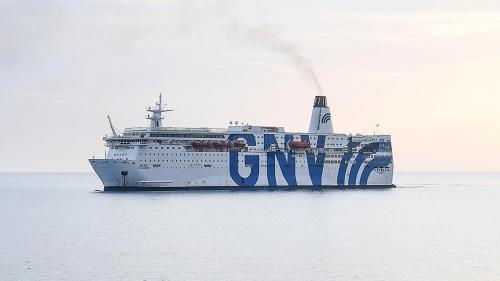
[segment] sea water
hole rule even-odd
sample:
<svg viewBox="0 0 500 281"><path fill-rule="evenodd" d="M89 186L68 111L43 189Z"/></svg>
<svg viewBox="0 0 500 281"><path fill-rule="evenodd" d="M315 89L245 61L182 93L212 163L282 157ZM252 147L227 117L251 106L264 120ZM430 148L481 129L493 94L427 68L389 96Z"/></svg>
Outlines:
<svg viewBox="0 0 500 281"><path fill-rule="evenodd" d="M93 191L102 188L99 179L91 173L2 173L0 177L0 280L219 280L398 280L500 280L500 173L397 173L394 180L399 188L368 190L283 191L243 192L178 192L106 193Z"/></svg>

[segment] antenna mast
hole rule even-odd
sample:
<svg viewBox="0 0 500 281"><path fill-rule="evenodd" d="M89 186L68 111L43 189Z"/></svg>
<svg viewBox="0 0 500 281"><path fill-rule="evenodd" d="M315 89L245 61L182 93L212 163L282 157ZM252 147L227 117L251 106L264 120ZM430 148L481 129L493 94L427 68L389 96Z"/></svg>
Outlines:
<svg viewBox="0 0 500 281"><path fill-rule="evenodd" d="M158 128L162 127L162 120L165 118L161 116L163 112L172 111L174 110L166 109L166 105L167 104L162 104L162 93L160 93L158 102L156 103L154 107L150 107L146 108L147 111L152 113L152 116L148 115L147 119L151 120L150 127L151 128ZM165 110L163 106L165 105Z"/></svg>

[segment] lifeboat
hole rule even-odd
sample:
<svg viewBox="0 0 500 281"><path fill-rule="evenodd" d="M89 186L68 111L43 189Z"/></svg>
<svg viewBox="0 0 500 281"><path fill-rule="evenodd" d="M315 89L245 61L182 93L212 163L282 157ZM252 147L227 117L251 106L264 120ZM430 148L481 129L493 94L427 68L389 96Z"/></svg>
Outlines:
<svg viewBox="0 0 500 281"><path fill-rule="evenodd" d="M306 141L290 141L289 140L288 145L291 149L305 149L310 147L310 142Z"/></svg>
<svg viewBox="0 0 500 281"><path fill-rule="evenodd" d="M213 142L212 145L214 148L232 148L233 144L231 142L221 141L217 141L219 142Z"/></svg>
<svg viewBox="0 0 500 281"><path fill-rule="evenodd" d="M195 141L194 140L191 144L193 148L198 149L208 148L212 147L212 144L208 142Z"/></svg>
<svg viewBox="0 0 500 281"><path fill-rule="evenodd" d="M246 142L242 140L237 140L233 142L234 147L241 148L247 147L246 146Z"/></svg>

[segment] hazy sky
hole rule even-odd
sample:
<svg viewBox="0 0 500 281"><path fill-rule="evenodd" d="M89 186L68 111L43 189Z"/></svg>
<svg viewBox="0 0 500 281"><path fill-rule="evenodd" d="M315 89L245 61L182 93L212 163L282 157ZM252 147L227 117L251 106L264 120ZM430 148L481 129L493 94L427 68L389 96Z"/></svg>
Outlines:
<svg viewBox="0 0 500 281"><path fill-rule="evenodd" d="M0 156L0 171L91 171L87 158L104 156L102 136L110 133L105 116L109 112L118 128L146 125L144 106L153 103L159 92L166 91L169 103L175 110L166 117L168 126L227 127L229 120L241 120L252 124L284 126L288 131L306 131L316 90L288 56L252 37L256 31L272 37L303 56L316 72L332 110L335 131L346 133L372 133L377 123L381 124L379 132L392 134L396 170L481 171L500 170L500 1L415 0L411 1L388 0L368 1L325 0L321 1L237 1L233 0L175 1L0 1Z"/></svg>

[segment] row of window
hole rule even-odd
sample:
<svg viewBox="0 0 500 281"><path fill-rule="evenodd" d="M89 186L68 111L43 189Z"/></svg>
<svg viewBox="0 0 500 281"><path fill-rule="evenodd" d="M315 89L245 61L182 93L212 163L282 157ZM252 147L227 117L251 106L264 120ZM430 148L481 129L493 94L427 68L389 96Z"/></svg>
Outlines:
<svg viewBox="0 0 500 281"><path fill-rule="evenodd" d="M207 162L211 162L226 163L229 161L227 160L208 160L204 159L200 160L183 160L179 159L175 160L167 160L163 159L161 160L153 159L145 160L147 159L142 160L141 158L140 162L180 162L194 163ZM241 162L243 162L242 160Z"/></svg>
<svg viewBox="0 0 500 281"><path fill-rule="evenodd" d="M166 145L168 146L149 146L149 149L169 149L167 150L173 149L171 150L176 149L180 150L182 146L172 146ZM318 148L320 149L337 151L341 151L344 149L340 148ZM380 148L376 151L383 152L389 152L392 150L389 148ZM250 150L258 150L261 148L253 147L249 147ZM128 146L123 148L127 149L133 149L136 147L130 146ZM332 144L335 146L343 146L343 144L338 143L340 144ZM112 145L111 149L119 149L119 147L113 146ZM263 145L263 142L257 142L257 145ZM358 151L355 147L352 151L354 153ZM141 147L142 150L145 147Z"/></svg>
<svg viewBox="0 0 500 281"><path fill-rule="evenodd" d="M168 167L170 166L164 166L164 168L182 169L186 169L186 168L190 169L197 168L212 168L225 169L228 167L220 167L209 165L204 165L202 166L194 166L186 167L178 166L174 166ZM146 166L141 166L140 169L147 169L150 167ZM153 168L159 168L162 166L160 165L153 165Z"/></svg>
<svg viewBox="0 0 500 281"><path fill-rule="evenodd" d="M204 164L206 165L202 165L178 166L162 166L165 168L187 169L200 168L212 168L225 169L228 167L226 166L214 166L210 164ZM379 173L390 171L390 167L378 167L374 169L374 170ZM147 169L150 167L146 164L140 164L139 168L142 169ZM155 168L162 168L161 164L153 164L152 167ZM270 166L263 164L259 166L262 168L266 168ZM304 165L300 165L301 169L306 167Z"/></svg>
<svg viewBox="0 0 500 281"><path fill-rule="evenodd" d="M204 138L226 138L225 134L205 134L195 133L197 134L189 133L150 133L150 137L173 138L189 138L193 139ZM125 143L136 142L142 142L147 141L144 139L122 139L117 141ZM341 137L327 137L326 140L331 140L344 141L348 139ZM284 139L284 135L275 136L276 139ZM265 137L262 135L258 135L254 138L261 139ZM319 138L316 136L311 136L309 137L311 140ZM294 136L293 139L300 139L300 136ZM128 134L131 135L139 135L137 134ZM140 137L143 137L142 133Z"/></svg>
<svg viewBox="0 0 500 281"><path fill-rule="evenodd" d="M217 153L210 153L202 155L196 155L200 153L186 152L188 153L178 153L180 154L174 153L139 153L140 156L144 155L145 156L175 156L183 156L194 157L198 156L209 157L227 157L227 154ZM325 158L342 158L344 154L325 154ZM383 157L384 156L370 155L369 158L379 157ZM294 156L297 157L303 157L304 154L298 154ZM127 155L125 154L113 154L116 155Z"/></svg>
<svg viewBox="0 0 500 281"><path fill-rule="evenodd" d="M177 134L157 133L152 133L151 132L150 137L157 137L176 138L224 138L226 137L222 134Z"/></svg>
<svg viewBox="0 0 500 281"><path fill-rule="evenodd" d="M340 164L341 162L341 160L325 160L324 163L327 164Z"/></svg>
<svg viewBox="0 0 500 281"><path fill-rule="evenodd" d="M347 139L346 138L338 137L327 137L326 140L338 140L342 141ZM281 136L275 136L276 139L284 139L284 135L279 135ZM260 139L264 138L264 136L260 135L256 135L255 138ZM302 139L298 136L293 136L293 139L295 140L299 140ZM317 136L311 136L310 139L313 140L317 139Z"/></svg>
<svg viewBox="0 0 500 281"><path fill-rule="evenodd" d="M132 146L122 146L120 147L112 146L111 149L121 149L119 148L124 149L122 148L129 149L133 149L136 147Z"/></svg>
<svg viewBox="0 0 500 281"><path fill-rule="evenodd" d="M144 155L145 156L165 156L165 154L166 153L144 153L140 153L140 156ZM327 158L337 158L342 159L344 155L340 154L328 154L324 157ZM227 155L219 154L207 154L209 155L204 155L204 157L227 157ZM186 156L191 157L193 156L185 153L184 154L170 153L170 157L171 156ZM370 159L383 157L385 156L371 155L367 158L372 158ZM125 156L128 154L120 154L116 153L112 155L115 156ZM297 155L296 158L303 158L302 155ZM244 156L242 155L238 158L243 158ZM166 156L169 156L167 152ZM297 162L301 162L299 159ZM306 161L302 161L303 162L305 162ZM331 162L334 163L336 162Z"/></svg>
<svg viewBox="0 0 500 281"><path fill-rule="evenodd" d="M170 146L166 146L166 149L174 149L178 148L176 149L181 149L181 147L179 146L172 147ZM164 149L164 146L160 146L161 149ZM149 149L150 149L154 148L150 146ZM156 146L155 149L158 149L158 146Z"/></svg>
<svg viewBox="0 0 500 281"><path fill-rule="evenodd" d="M150 156L170 156L186 156L190 157L197 156L202 156L200 155L195 155L199 153L193 153L187 152L189 153L178 153L180 154L174 153L139 153L139 155ZM202 155L204 157L214 156L217 157L227 157L227 154L215 153L211 153Z"/></svg>
<svg viewBox="0 0 500 281"><path fill-rule="evenodd" d="M210 160L204 159L200 160L200 159L195 160L175 159L177 160L153 159L142 159L138 161L146 163L149 162L154 162L154 163L158 162L185 163L228 163L228 160ZM348 163L353 164L356 162L352 160L351 161L335 160L325 160L324 163L327 164L333 164ZM305 161L297 161L294 163L308 163L308 162L304 160ZM246 162L242 159L237 162L242 163ZM366 160L362 163L366 164L370 161ZM261 164L266 162L264 161L260 161ZM285 164L285 166L289 166L289 164ZM274 164L277 165L279 164Z"/></svg>

